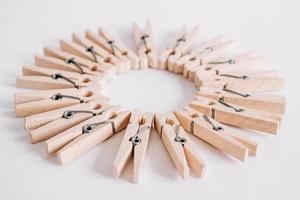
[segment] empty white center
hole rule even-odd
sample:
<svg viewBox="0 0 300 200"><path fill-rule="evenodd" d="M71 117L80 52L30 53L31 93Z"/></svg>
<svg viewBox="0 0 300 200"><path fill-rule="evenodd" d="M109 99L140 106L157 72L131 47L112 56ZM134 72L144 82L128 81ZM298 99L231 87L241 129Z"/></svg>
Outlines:
<svg viewBox="0 0 300 200"><path fill-rule="evenodd" d="M161 112L165 113L184 106L188 104L188 102L195 98L197 90L194 84L181 76L167 71L150 69L144 70L133 70L127 73L118 75L110 82L104 85L103 94L111 98L111 103L121 105L123 109L139 109L145 112Z"/></svg>

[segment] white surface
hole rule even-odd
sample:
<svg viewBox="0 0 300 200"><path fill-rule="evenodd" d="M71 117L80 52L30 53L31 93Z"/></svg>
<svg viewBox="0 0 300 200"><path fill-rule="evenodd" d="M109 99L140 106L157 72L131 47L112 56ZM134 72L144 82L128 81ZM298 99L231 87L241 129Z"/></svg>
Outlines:
<svg viewBox="0 0 300 200"><path fill-rule="evenodd" d="M0 199L28 199L32 200L49 199L145 199L271 199L300 199L299 183L300 177L299 88L299 62L300 10L299 1L268 1L254 0L245 2L241 1L172 1L153 0L149 1L76 1L29 1L1 0L0 5L1 108L0 141ZM14 118L13 94L17 91L15 87L15 77L20 74L22 64L29 64L33 62L33 54L42 52L44 45L56 46L59 38L69 38L72 31L80 32L87 28L95 30L101 24L132 48L131 22L136 21L143 25L145 18L150 18L153 24L157 43L161 49L167 44L169 36L184 23L191 25L200 24L203 30L199 39L220 34L236 39L239 49L252 50L265 57L271 67L277 69L286 82L284 94L287 98L287 111L280 132L278 136L247 134L262 145L256 158L250 158L247 162L242 163L228 157L206 144L195 139L200 153L206 162L207 168L204 179L192 177L182 182L156 133L152 134L140 182L137 186L129 182L131 172L129 167L121 179L112 178L111 164L116 154L122 135L118 135L95 148L69 165L62 167L58 166L55 158L47 158L43 144L32 146L23 129L23 120ZM195 89L187 87L190 83L174 75L161 72L137 72L119 77L107 86L114 102L121 103L128 107L136 106L142 109L163 111L170 110L174 106L185 104L194 95ZM164 85L156 91L150 88L151 81L155 85Z"/></svg>

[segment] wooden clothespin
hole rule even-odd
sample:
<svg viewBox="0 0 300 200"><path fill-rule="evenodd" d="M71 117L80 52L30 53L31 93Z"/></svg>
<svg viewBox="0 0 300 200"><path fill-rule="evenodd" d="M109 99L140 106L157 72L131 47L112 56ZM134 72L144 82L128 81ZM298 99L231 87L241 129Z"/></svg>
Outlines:
<svg viewBox="0 0 300 200"><path fill-rule="evenodd" d="M46 124L35 129L28 130L31 140L33 144L41 142L47 140L68 129L94 116L103 114L105 112L111 109L116 111L116 109L120 110L120 107L118 107L106 104L103 104L99 101L95 101L81 105L77 110L70 109L70 110L66 108L62 113L61 110L57 110L57 112L52 112L51 116L54 120Z"/></svg>
<svg viewBox="0 0 300 200"><path fill-rule="evenodd" d="M97 115L74 126L73 127L62 132L46 141L46 147L49 154L57 153L58 158L60 164L64 164L68 163L80 155L89 150L98 144L117 133L126 128L129 121L130 116L130 112L126 111L121 112L110 109L100 115Z"/></svg>
<svg viewBox="0 0 300 200"><path fill-rule="evenodd" d="M166 116L160 113L155 113L155 125L157 133L161 136L162 141L170 156L175 166L182 177L183 178L189 177L190 172L191 168L197 176L202 176L204 172L205 165L194 146L191 140L181 126L173 113L171 113Z"/></svg>
<svg viewBox="0 0 300 200"><path fill-rule="evenodd" d="M226 102L236 104L236 105L245 107L272 114L279 115L283 115L285 111L285 97L281 95L268 94L250 93L245 93L238 91L234 91L224 87L221 89L208 88L202 87L198 93L197 96L209 98L216 100L218 100L222 98Z"/></svg>
<svg viewBox="0 0 300 200"><path fill-rule="evenodd" d="M144 160L145 155L148 144L150 134L152 127L153 117L152 113L143 113L138 110L133 110L131 113L130 121L128 125L116 157L113 163L113 173L115 177L119 177L123 170L126 164L129 160L132 155L133 158L133 182L136 183L138 182L142 165Z"/></svg>
<svg viewBox="0 0 300 200"><path fill-rule="evenodd" d="M126 68L126 62L123 61L114 55L110 53L104 49L100 47L95 43L85 37L78 35L80 34L73 33L72 36L72 41L80 45L85 48L85 51L92 55L94 61L98 62L102 61L100 62L108 63L115 66L117 74L118 73L123 73L128 71L129 69L129 67Z"/></svg>
<svg viewBox="0 0 300 200"><path fill-rule="evenodd" d="M80 75L76 73L58 70L47 69L45 68L41 68L33 66L23 66L23 76L18 76L16 79L16 87L23 88L39 90L61 89L68 88L74 88L78 89L82 87L95 86L99 84L95 81L100 78L103 84L105 81L104 76L98 78L86 75Z"/></svg>
<svg viewBox="0 0 300 200"><path fill-rule="evenodd" d="M194 27L192 30L188 32L186 26L183 26L181 30L177 33L176 33L174 38L171 41L170 46L166 48L160 56L159 55L158 65L160 69L167 69L172 72L174 71L174 67L175 63L180 57L186 53L197 33L199 28L198 26Z"/></svg>
<svg viewBox="0 0 300 200"><path fill-rule="evenodd" d="M253 52L248 52L234 56L214 58L205 58L201 59L184 66L184 73L183 71L184 77L185 77L192 81L196 80L196 76L212 75L216 73L216 71L223 70L232 71L237 70L241 70L245 71L246 68L248 72L249 71L256 71L261 70L264 68L265 64L264 59L261 57L254 55Z"/></svg>
<svg viewBox="0 0 300 200"><path fill-rule="evenodd" d="M44 48L44 55L47 56L56 58L61 60L69 64L71 64L79 70L79 73L83 74L87 73L86 71L88 68L88 71L97 72L101 74L101 73L105 75L109 78L113 76L114 74L114 70L106 66L100 65L99 64L76 55L58 49Z"/></svg>
<svg viewBox="0 0 300 200"><path fill-rule="evenodd" d="M81 65L77 62L71 57L70 58L65 60L56 58L55 57L40 55L35 55L35 65L46 68L53 69L68 71L76 73L83 75L83 74L99 76L97 75L103 75L104 73L100 71L96 71L97 67L91 67L91 69L88 68Z"/></svg>
<svg viewBox="0 0 300 200"><path fill-rule="evenodd" d="M229 47L232 43L234 41L230 40L225 40L220 36L213 39L204 42L200 47L195 50L193 50L189 53L184 55L175 62L174 71L177 73L183 73L186 78L188 69L184 69L190 66L194 66L194 64L198 64L202 62L206 63L210 61L217 60L228 57L229 51Z"/></svg>
<svg viewBox="0 0 300 200"><path fill-rule="evenodd" d="M126 47L121 42L117 41L109 34L103 28L99 28L99 34L94 34L94 33L90 31L86 31L86 37L113 55L118 57L119 58L124 61L128 61L128 65L125 66L127 67L137 69L139 68L139 60L138 56Z"/></svg>
<svg viewBox="0 0 300 200"><path fill-rule="evenodd" d="M278 91L283 88L284 80L281 78L267 75L263 76L259 75L259 72L235 71L229 71L224 73L219 71L215 71L217 72L213 75L207 76L200 75L202 74L197 74L195 78L195 84L199 87L208 87L220 89L226 88L234 91L253 92L263 92Z"/></svg>
<svg viewBox="0 0 300 200"><path fill-rule="evenodd" d="M157 66L158 59L156 47L155 48L154 42L152 28L151 24L149 20L147 20L146 24L145 31L141 30L135 22L133 25L133 33L135 41L135 43L137 47L137 53L140 59L140 68L145 69L143 68L148 68L148 66L153 67L151 68L156 68Z"/></svg>
<svg viewBox="0 0 300 200"><path fill-rule="evenodd" d="M182 127L188 132L196 136L215 147L220 150L234 157L239 160L244 161L247 159L248 155L254 156L257 153L258 145L257 143L246 137L236 134L226 126L216 121L212 118L207 115L203 115L203 114L189 107L185 107L184 109L179 109L174 111L175 114Z"/></svg>
<svg viewBox="0 0 300 200"><path fill-rule="evenodd" d="M192 108L208 116L217 121L225 124L232 125L238 127L250 129L272 134L277 134L280 124L281 116L276 115L272 115L264 112L260 112L257 110L247 108L230 103L226 102L223 97L217 100L201 97L197 97L197 100L190 102L189 105Z"/></svg>
<svg viewBox="0 0 300 200"><path fill-rule="evenodd" d="M109 98L103 96L100 92L99 87L86 87L78 89L62 89L28 92L15 94L15 112L17 117L24 117L44 112L72 105L77 104L83 103L98 99L104 102L108 102Z"/></svg>

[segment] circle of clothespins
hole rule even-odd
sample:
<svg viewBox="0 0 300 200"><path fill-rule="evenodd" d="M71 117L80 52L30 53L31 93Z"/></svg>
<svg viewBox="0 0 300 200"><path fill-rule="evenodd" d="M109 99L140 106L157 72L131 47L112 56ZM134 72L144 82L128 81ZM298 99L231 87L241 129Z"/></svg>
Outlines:
<svg viewBox="0 0 300 200"><path fill-rule="evenodd" d="M202 175L205 167L204 162L198 153L187 133L193 134L226 154L244 162L249 156L256 156L258 143L251 139L237 132L232 126L270 134L277 134L280 122L285 110L285 97L268 93L278 91L283 87L283 81L273 70L265 70L263 59L251 52L235 55L231 55L228 50L232 41L219 37L205 41L195 50L190 50L190 46L197 34L198 26L188 31L184 26L175 36L166 49L158 56L154 43L151 25L147 21L145 30L141 30L135 23L133 27L133 34L137 49L136 53L130 50L100 27L98 34L87 30L84 36L74 33L71 41L60 40L60 49L44 48L44 55L35 55L35 64L23 66L22 76L17 77L17 87L35 90L15 94L15 109L17 117L25 117L25 129L29 133L32 143L45 142L48 153L57 155L60 164L68 163L103 141L124 130L123 139L114 162L112 163L114 176L119 177L129 157L133 156L134 162L133 181L137 182L147 146L151 129L156 129L175 166L182 177L187 177L192 169L198 177ZM99 82L108 80L114 73L124 73L132 69L144 69L149 67L181 74L189 80L194 82L199 89L196 99L190 102L187 107L175 109L172 113L165 114L159 113L144 113L138 110L124 111L117 105L111 105L108 98L101 94Z"/></svg>

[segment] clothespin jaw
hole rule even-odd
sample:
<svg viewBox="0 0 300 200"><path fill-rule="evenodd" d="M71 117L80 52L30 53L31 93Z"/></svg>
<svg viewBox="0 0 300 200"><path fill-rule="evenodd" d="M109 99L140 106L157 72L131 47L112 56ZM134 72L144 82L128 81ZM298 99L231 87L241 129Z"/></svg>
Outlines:
<svg viewBox="0 0 300 200"><path fill-rule="evenodd" d="M240 136L229 131L227 126L223 125L207 115L205 115L189 107L185 107L184 109L178 109L174 111L174 113L182 126L185 130L205 141L213 146L218 149L234 157L239 160L244 161L247 159L248 155L255 155L259 145L255 142L245 137Z"/></svg>
<svg viewBox="0 0 300 200"><path fill-rule="evenodd" d="M236 105L245 107L263 112L264 112L276 115L283 115L285 111L285 97L280 95L267 94L251 93L243 93L245 92L231 90L225 87L221 89L209 88L201 87L197 95L197 96L202 97L210 98L215 100L224 99L225 102L236 104Z"/></svg>
<svg viewBox="0 0 300 200"><path fill-rule="evenodd" d="M186 53L191 44L195 37L199 29L199 27L197 26L193 28L190 32L187 32L186 26L182 26L184 27L176 34L169 47L160 55L159 60L159 68L162 69L167 69L172 72L174 72L174 69L175 63L182 55Z"/></svg>
<svg viewBox="0 0 300 200"><path fill-rule="evenodd" d="M71 109L65 108L65 109L62 113L61 110L58 110L57 113L52 113L53 118L58 116L58 113L60 113L59 117L35 129L29 130L28 131L29 134L31 138L31 141L33 144L41 142L47 140L68 129L83 121L84 121L94 116L102 114L108 110L111 109L116 109L114 106L102 103L98 101L97 102L93 102L87 103L82 106L78 106L76 110L75 109Z"/></svg>
<svg viewBox="0 0 300 200"><path fill-rule="evenodd" d="M97 115L87 120L82 122L71 128L53 137L46 141L47 148L47 152L50 154L57 153L58 158L60 164L64 164L68 163L73 160L80 155L89 150L98 144L102 142L108 138L124 129L127 125L129 121L130 116L130 112L127 111L117 112L110 109L106 112L100 115Z"/></svg>
<svg viewBox="0 0 300 200"><path fill-rule="evenodd" d="M186 133L180 125L173 113L169 113L167 116L160 113L156 113L154 121L157 133L161 136L164 145L175 166L180 174L182 178L187 178L190 173L190 168L194 171L197 176L202 176L204 172L205 165L194 146L194 145Z"/></svg>
<svg viewBox="0 0 300 200"><path fill-rule="evenodd" d="M95 88L91 87L86 87L88 88L74 89L50 90L17 94L15 96L15 102L23 102L15 104L15 112L17 117L24 117L36 114L53 110L72 105L85 103L96 99L103 102L108 102L109 98L103 96L100 92L95 90Z"/></svg>
<svg viewBox="0 0 300 200"><path fill-rule="evenodd" d="M277 134L280 125L281 117L277 115L273 115L248 108L229 103L224 100L224 98L220 98L219 100L215 100L202 97L197 97L197 100L190 102L189 106L198 111L222 123L238 127L250 129L267 133L273 134Z"/></svg>
<svg viewBox="0 0 300 200"><path fill-rule="evenodd" d="M126 63L121 60L115 56L111 54L104 49L98 46L97 44L90 40L85 37L80 36L79 34L73 33L72 35L72 39L74 43L78 44L84 47L86 52L89 52L93 57L95 61L95 58L98 62L98 60L105 63L108 63L114 66L116 72L118 73L122 73L126 72L125 67Z"/></svg>
<svg viewBox="0 0 300 200"><path fill-rule="evenodd" d="M143 69L148 68L148 66L155 68L157 67L158 58L156 49L154 44L152 28L151 24L149 20L147 20L146 24L145 31L141 30L135 22L133 25L133 33L135 41L135 43L137 47L137 53L139 57L140 61L140 68Z"/></svg>
<svg viewBox="0 0 300 200"><path fill-rule="evenodd" d="M130 159L131 156L133 156L133 183L137 183L139 179L141 169L145 155L148 144L150 134L152 126L153 117L152 113L143 113L138 110L132 110L130 120L124 135L118 152L116 158L113 163L113 173L115 177L119 177L123 170L126 164Z"/></svg>
<svg viewBox="0 0 300 200"><path fill-rule="evenodd" d="M195 80L195 84L199 87L209 87L214 88L221 89L225 87L228 89L236 91L250 92L263 92L278 91L282 89L283 87L284 81L282 78L274 77L269 77L251 76L251 73L243 72L244 73L239 72L241 73L219 73L211 76L205 77L196 75Z"/></svg>
<svg viewBox="0 0 300 200"><path fill-rule="evenodd" d="M211 40L204 42L198 49L194 50L187 54L185 54L175 62L174 71L177 73L183 73L183 76L190 79L191 80L188 75L189 75L190 68L192 69L197 68L195 69L199 68L199 66L214 60L220 60L229 57L229 48L233 41L231 40L225 40L224 42L222 37L218 37Z"/></svg>

